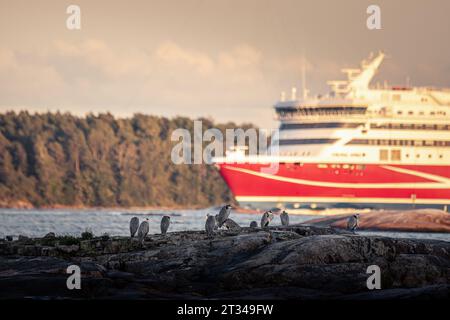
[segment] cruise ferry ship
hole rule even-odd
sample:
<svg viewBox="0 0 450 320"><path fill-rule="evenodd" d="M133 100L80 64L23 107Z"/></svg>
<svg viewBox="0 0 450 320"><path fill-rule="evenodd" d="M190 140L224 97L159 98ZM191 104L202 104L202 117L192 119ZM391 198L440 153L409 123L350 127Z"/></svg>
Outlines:
<svg viewBox="0 0 450 320"><path fill-rule="evenodd" d="M332 91L324 96L308 97L306 91L301 100L297 99L294 88L290 99L285 99L283 93L280 101L274 106L279 124L278 153L267 155L247 155L242 149L227 152L226 156L214 160L222 176L241 206L253 208L266 209L275 207L300 209L343 208L391 209L396 208L437 208L448 211L450 207L450 90L416 87L405 87L369 86L385 56L382 52L364 61L358 69L343 69L347 76L346 80L328 82ZM277 170L266 170L269 165L276 165Z"/></svg>

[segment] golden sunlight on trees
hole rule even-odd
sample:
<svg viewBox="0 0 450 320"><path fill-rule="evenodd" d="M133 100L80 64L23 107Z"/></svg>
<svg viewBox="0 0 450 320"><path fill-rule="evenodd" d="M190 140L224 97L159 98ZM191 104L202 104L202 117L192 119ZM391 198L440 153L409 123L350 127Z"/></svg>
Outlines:
<svg viewBox="0 0 450 320"><path fill-rule="evenodd" d="M190 206L208 206L230 201L231 194L215 168L209 165L176 165L171 162L170 154L174 143L170 141L170 133L177 128L193 129L192 119L178 117L171 119L139 114L127 119L115 119L111 114L89 115L84 118L58 113L34 114L9 112L0 115L0 206L14 206L18 203L26 203L35 206ZM231 123L219 125L207 119L203 119L204 129L214 126L223 131L237 126Z"/></svg>

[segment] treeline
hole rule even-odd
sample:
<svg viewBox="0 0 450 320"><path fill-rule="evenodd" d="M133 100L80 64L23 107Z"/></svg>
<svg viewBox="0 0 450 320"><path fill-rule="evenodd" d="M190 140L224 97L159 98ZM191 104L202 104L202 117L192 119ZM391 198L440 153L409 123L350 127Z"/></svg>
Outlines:
<svg viewBox="0 0 450 320"><path fill-rule="evenodd" d="M85 117L77 117L70 114L53 113L37 114L8 112L0 115L0 206L13 206L18 203L27 203L37 207L61 205L68 206L209 206L231 201L232 197L226 185L215 168L210 165L174 165L171 160L171 149L177 143L170 140L171 132L178 128L185 128L193 132L193 120L184 117L168 118L138 114L126 119L116 119L111 114L89 115ZM203 129L214 127L221 129L237 127L234 123L214 124L210 119L203 119Z"/></svg>

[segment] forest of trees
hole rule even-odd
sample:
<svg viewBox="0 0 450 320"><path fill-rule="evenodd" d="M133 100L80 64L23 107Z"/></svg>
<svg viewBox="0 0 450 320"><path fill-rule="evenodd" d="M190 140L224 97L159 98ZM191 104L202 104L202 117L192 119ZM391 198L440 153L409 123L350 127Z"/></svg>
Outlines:
<svg viewBox="0 0 450 320"><path fill-rule="evenodd" d="M174 165L171 160L171 149L177 143L170 140L171 132L177 128L185 128L193 132L193 120L184 117L168 118L138 114L126 119L115 119L111 114L89 115L85 117L77 117L67 113L31 114L27 112L7 112L0 115L0 206L14 206L22 201L36 207L63 206L207 206L232 201L232 196L215 167L211 165ZM207 119L203 119L203 130L212 127L221 129L237 127L233 123L217 124Z"/></svg>

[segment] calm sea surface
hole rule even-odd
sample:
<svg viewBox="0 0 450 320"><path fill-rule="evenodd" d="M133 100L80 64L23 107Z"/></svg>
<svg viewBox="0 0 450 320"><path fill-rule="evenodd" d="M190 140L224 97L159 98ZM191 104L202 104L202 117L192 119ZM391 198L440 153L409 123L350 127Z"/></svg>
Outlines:
<svg viewBox="0 0 450 320"><path fill-rule="evenodd" d="M150 226L150 233L159 233L161 216L166 215L171 216L171 225L169 231L204 230L205 217L206 213L218 214L218 209L186 210L113 210L99 209L77 210L70 209L34 210L0 209L0 238L10 235L16 236L21 235L32 237L40 237L49 232L54 232L58 235L72 235L76 236L89 229L96 235L107 233L112 236L129 236L129 220L135 215L141 220L148 218ZM359 234L370 234L394 237L411 238L434 239L450 241L450 234L440 233L373 232L360 231ZM261 215L237 213L232 213L232 218L242 226L248 226L253 219L259 223ZM290 215L290 222L294 224L303 222L316 218L309 215ZM280 225L280 218L276 216L271 224Z"/></svg>

